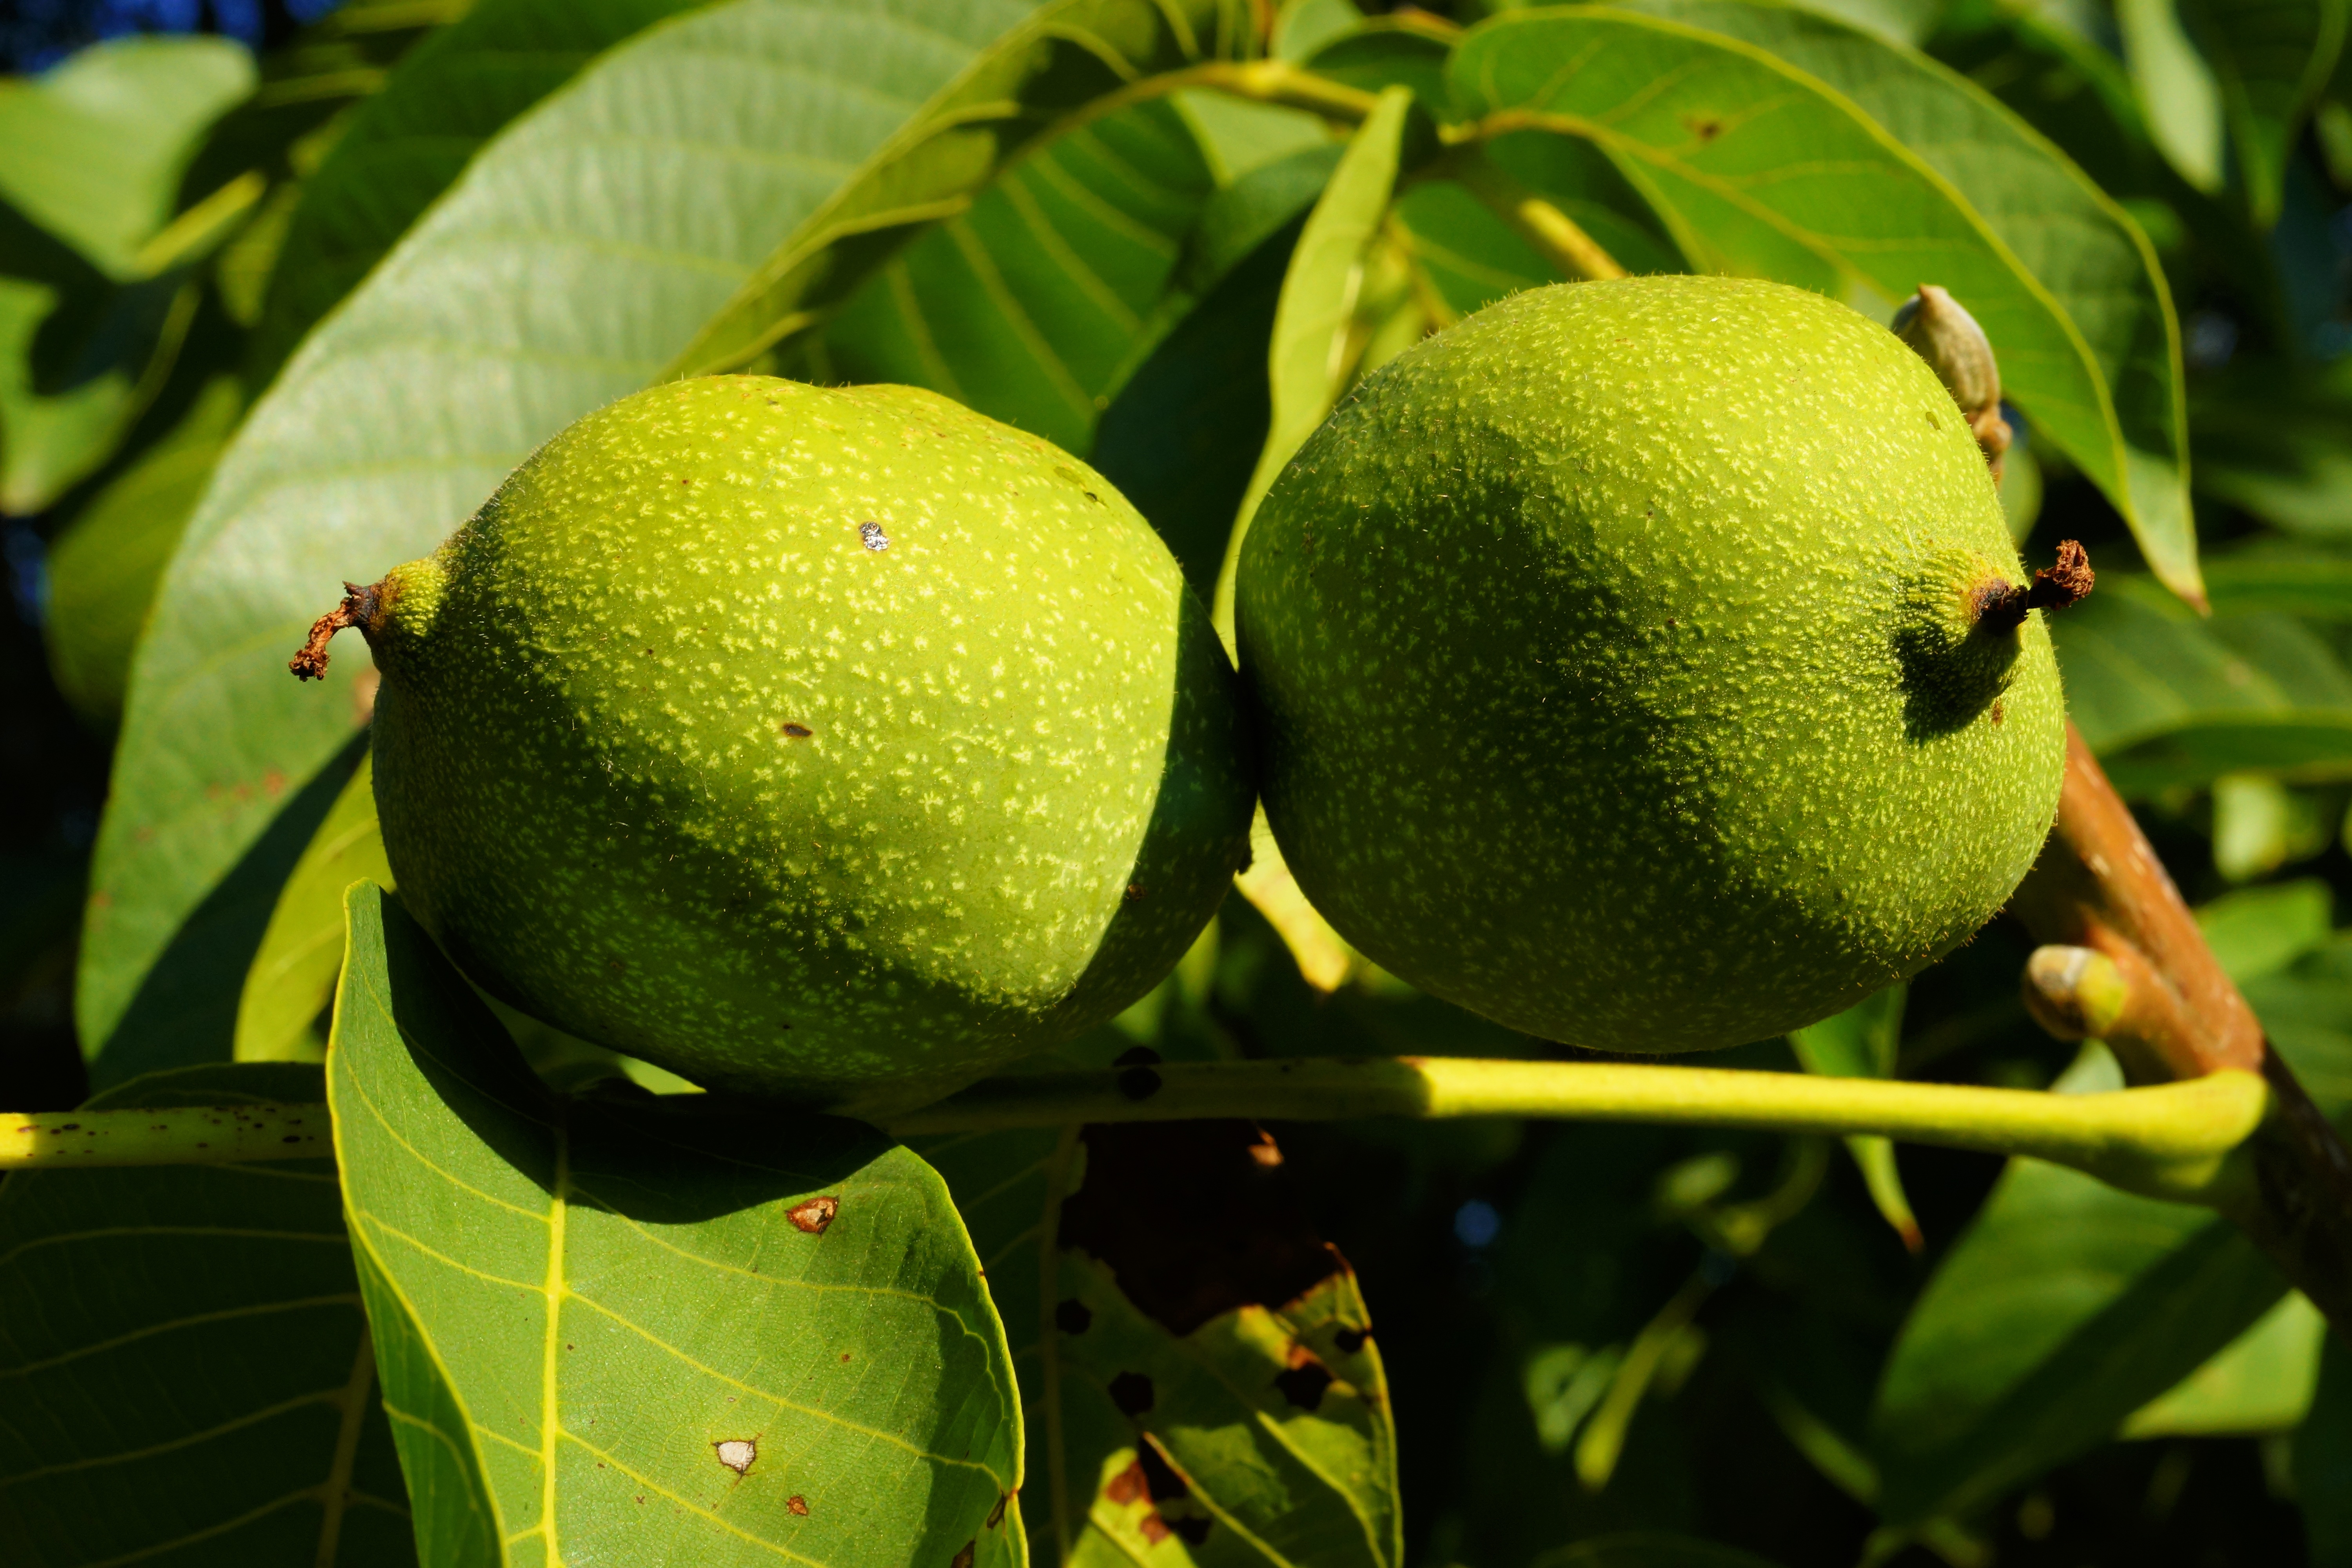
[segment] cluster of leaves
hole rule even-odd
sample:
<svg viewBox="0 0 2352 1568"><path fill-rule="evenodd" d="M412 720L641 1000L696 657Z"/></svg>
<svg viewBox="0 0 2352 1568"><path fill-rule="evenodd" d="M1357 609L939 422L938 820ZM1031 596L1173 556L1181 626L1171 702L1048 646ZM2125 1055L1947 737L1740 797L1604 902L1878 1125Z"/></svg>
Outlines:
<svg viewBox="0 0 2352 1568"><path fill-rule="evenodd" d="M215 39L121 41L0 90L0 506L45 544L49 679L115 751L79 937L75 1024L101 1105L329 1101L332 1164L19 1175L0 1185L0 1531L32 1562L877 1561L1547 1564L2187 1560L2352 1562L2352 1358L2223 1224L2045 1167L1717 1133L1511 1125L1106 1129L889 1142L849 1123L751 1121L662 1075L486 1005L398 910L367 795L363 661L338 660L327 697L287 680L281 661L338 584L425 552L539 442L585 410L665 375L725 367L927 385L1089 457L1157 525L1205 598L1253 500L1356 376L1508 290L1601 270L1734 270L1818 288L1882 316L1921 281L1949 287L1990 331L2025 437L2002 488L2021 539L2092 541L2102 587L2056 628L2075 718L2149 823L2279 1046L2331 1113L2352 1107L2352 939L2333 927L2352 766L2352 384L2343 347L2352 91L2338 81L2344 0L2022 9L1982 0L1671 0L1370 16L1325 0L356 0L260 65ZM1153 996L1063 1058L1545 1052L1366 967L1262 872ZM1916 983L1733 1066L2109 1089L2103 1053L2068 1063L2014 1001L2022 939L2000 927ZM31 987L83 871L70 853L7 905L6 985Z"/></svg>

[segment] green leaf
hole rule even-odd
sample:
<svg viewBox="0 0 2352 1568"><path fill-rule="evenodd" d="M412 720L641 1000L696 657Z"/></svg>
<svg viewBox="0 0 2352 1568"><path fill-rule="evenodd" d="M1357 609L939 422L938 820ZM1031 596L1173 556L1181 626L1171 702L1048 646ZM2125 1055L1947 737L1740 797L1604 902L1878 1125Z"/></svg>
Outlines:
<svg viewBox="0 0 2352 1568"><path fill-rule="evenodd" d="M234 1053L238 1061L319 1061L324 1058L327 1032L319 1026L331 1005L345 955L344 894L353 882L365 879L389 889L394 884L377 823L371 755L362 757L284 883L245 980L236 1016Z"/></svg>
<svg viewBox="0 0 2352 1568"><path fill-rule="evenodd" d="M356 286L499 131L577 75L593 57L670 16L698 7L705 0L485 0L417 47L352 119L320 167L305 182L272 278L251 353L256 382L266 382L317 322Z"/></svg>
<svg viewBox="0 0 2352 1568"><path fill-rule="evenodd" d="M2188 496L2188 416L2183 408L2180 336L2163 268L2137 225L2061 151L1980 87L1919 54L1792 7L1730 0L1638 0L1633 8L1748 41L1841 93L1949 187L2021 278L2005 283L2047 300L2032 333L2011 339L1987 324L2001 360L2001 384L2061 448L2077 458L2124 513L2150 563L2179 593L2197 598L2197 543ZM2075 364L2049 374L2017 355L2063 355L2060 339L2070 339L2103 390L2084 388ZM2057 418L2033 397L2080 404L2093 394L2113 405L2102 426L2089 418ZM1874 273L1854 261L1882 294L1908 295L1916 282L1951 282L1924 274L1908 283L1891 267Z"/></svg>
<svg viewBox="0 0 2352 1568"><path fill-rule="evenodd" d="M1804 1070L1824 1076L1892 1078L1895 1073L1908 986L1898 984L1830 1018L1791 1033L1788 1039ZM1844 1140L1878 1211L1911 1251L1917 1252L1923 1244L1922 1235L1901 1181L1893 1140L1876 1135L1852 1135Z"/></svg>
<svg viewBox="0 0 2352 1568"><path fill-rule="evenodd" d="M2170 1436L2260 1435L2292 1430L2302 1422L2313 1401L2322 1343L2327 1333L2326 1321L2300 1292L2290 1292L2276 1307L2195 1373L2126 1418L2119 1436L2132 1440Z"/></svg>
<svg viewBox="0 0 2352 1568"><path fill-rule="evenodd" d="M181 171L210 122L253 90L256 72L247 50L225 38L133 37L94 45L39 76L0 81L0 143L11 151L0 166L0 195L118 279L143 275L139 249L172 216Z"/></svg>
<svg viewBox="0 0 2352 1568"><path fill-rule="evenodd" d="M2211 195L2224 184L2221 96L2211 69L2185 34L2175 0L2116 0L2116 16L2126 67L2150 136L2175 170L2195 188Z"/></svg>
<svg viewBox="0 0 2352 1568"><path fill-rule="evenodd" d="M0 276L0 514L26 515L45 510L71 486L97 469L112 450L134 408L131 378L120 370L110 371L50 397L36 395L29 360L36 335L59 299L57 290L46 285Z"/></svg>
<svg viewBox="0 0 2352 1568"><path fill-rule="evenodd" d="M2352 937L2339 936L2307 952L2283 970L2243 980L2242 987L2272 1042L2321 1110L2334 1119L2352 1109Z"/></svg>
<svg viewBox="0 0 2352 1568"><path fill-rule="evenodd" d="M2242 985L2282 970L2329 940L2332 930L2332 890L2326 881L2313 878L2235 891L2200 906L2195 914L2206 942L2231 980Z"/></svg>
<svg viewBox="0 0 2352 1568"><path fill-rule="evenodd" d="M1840 295L1860 286L1891 305L1927 280L1949 289L1984 326L2000 356L2004 390L2125 513L2149 560L2179 592L2194 596L2199 585L2186 486L2177 335L2161 277L2136 228L2058 153L1970 86L1916 57L1797 12L1709 5L1706 23L1756 31L1769 46L1617 9L1522 12L1481 24L1457 47L1451 70L1458 100L1505 126L1557 131L1593 141L1642 189L1699 268L1761 275ZM1804 53L1804 66L1780 58L1782 48Z"/></svg>
<svg viewBox="0 0 2352 1568"><path fill-rule="evenodd" d="M1451 89L1444 68L1451 51L1450 41L1429 31L1419 18L1389 17L1360 19L1352 29L1319 43L1304 62L1317 75L1372 94L1392 84L1407 87L1434 118L1451 119Z"/></svg>
<svg viewBox="0 0 2352 1568"><path fill-rule="evenodd" d="M1358 302L1368 256L1395 188L1412 98L1405 88L1385 88L1356 133L1311 212L1290 260L1281 290L1267 361L1272 411L1266 438L1230 532L1215 594L1213 616L1228 644L1232 637L1234 575L1251 514L1297 448L1327 416L1354 367L1348 350L1358 322Z"/></svg>
<svg viewBox="0 0 2352 1568"><path fill-rule="evenodd" d="M363 582L436 546L536 446L580 415L649 382L768 252L1018 11L989 0L913 22L884 0L740 0L660 26L614 49L508 129L297 355L239 429L173 561L137 663L100 843L76 1005L84 1048L104 1052L186 920L266 832L285 782L309 779L362 719L349 684L365 664L355 649L338 658L323 690L289 679L283 661L346 578ZM204 970L224 1012L231 1005L253 950L248 946Z"/></svg>
<svg viewBox="0 0 2352 1568"><path fill-rule="evenodd" d="M25 1567L137 1561L237 1563L243 1568L388 1568L415 1563L398 1462L373 1380L373 1365L332 1164L321 1160L268 1164L20 1172L0 1185L0 1527L10 1562ZM91 1108L204 1106L320 1100L323 1084L315 1066L210 1066L145 1077L91 1100Z"/></svg>
<svg viewBox="0 0 2352 1568"><path fill-rule="evenodd" d="M1254 21L1243 0L1053 0L974 59L817 210L807 215L672 364L677 374L739 368L817 328L860 288L868 275L925 228L969 210L975 195L1024 151L1064 123L1085 119L1139 79L1244 52L1254 44Z"/></svg>
<svg viewBox="0 0 2352 1568"><path fill-rule="evenodd" d="M2072 716L2120 791L2135 798L2169 786L2204 784L2227 773L2255 768L2308 777L2333 777L2352 769L2352 676L2321 638L2294 619L2263 613L2224 613L2205 620L2146 578L2107 574L2092 597L2051 620Z"/></svg>
<svg viewBox="0 0 2352 1568"><path fill-rule="evenodd" d="M120 716L133 655L164 568L244 408L241 390L233 378L221 376L207 384L181 423L98 493L51 544L47 559L50 593L45 632L53 676L61 690L86 721L110 727Z"/></svg>
<svg viewBox="0 0 2352 1568"><path fill-rule="evenodd" d="M2309 113L2334 71L2346 36L2346 0L2206 0L2194 7L2198 33L2219 85L2232 148L2250 211L2257 226L2267 229L2276 223L2282 207L2286 164Z"/></svg>
<svg viewBox="0 0 2352 1568"><path fill-rule="evenodd" d="M1082 455L1090 448L1098 415L1191 300L1172 294L1186 238L1215 190L1213 175L1183 116L1170 103L1153 100L1083 126L1021 159L973 201L970 210L927 233L877 274L809 347L811 379L921 384Z"/></svg>
<svg viewBox="0 0 2352 1568"><path fill-rule="evenodd" d="M1096 1127L1064 1143L1049 1132L971 1133L919 1145L947 1178L982 1255L1020 1372L1031 1447L1024 1512L1045 1554L1079 1568L1149 1560L1319 1568L1401 1563L1392 1426L1384 1376L1354 1274L1307 1228L1288 1194L1273 1144L1246 1122L1202 1122L1158 1127ZM1049 1296L1038 1244L1056 1226ZM1048 1201L1057 1174L1076 1190L1059 1205ZM1107 1050L1125 1043L1105 1030Z"/></svg>
<svg viewBox="0 0 2352 1568"><path fill-rule="evenodd" d="M925 1163L860 1124L697 1097L562 1100L549 1094L429 938L380 889L362 884L349 895L350 958L339 994L328 1084L345 1203L425 1563L619 1562L944 1563L987 1542L987 1561L1020 1561L1009 1497L1020 1485L1020 1412L1003 1330L944 1184Z"/></svg>
<svg viewBox="0 0 2352 1568"><path fill-rule="evenodd" d="M2208 562L2208 585L2216 613L2235 616L2263 613L2297 616L2340 625L2352 621L2352 558L2339 552L2291 542L2266 541L2258 548L2240 549Z"/></svg>
<svg viewBox="0 0 2352 1568"><path fill-rule="evenodd" d="M2340 1568L2352 1563L2352 1352L2339 1336L2329 1336L2324 1344L2318 1384L2310 1413L2295 1436L2292 1458L2294 1480L2301 1503L2312 1568Z"/></svg>
<svg viewBox="0 0 2352 1568"><path fill-rule="evenodd" d="M1675 237L1671 224L1653 209L1648 197L1600 147L1589 142L1542 131L1502 135L1486 145L1486 156L1535 193L1552 201L1627 269L1635 273L1689 271L1694 265ZM1509 244L1471 243L1466 234L1453 246L1461 255L1521 270L1520 254L1533 255L1514 233ZM1453 187L1416 184L1404 194L1400 204L1409 214L1416 210L1424 192ZM1560 275L1540 260L1533 278L1539 281L1557 281ZM1480 304L1500 296L1487 294ZM1489 222L1501 222L1488 210ZM1461 299L1449 288L1449 298Z"/></svg>
<svg viewBox="0 0 2352 1568"><path fill-rule="evenodd" d="M1883 1372L1871 1425L1885 1488L1881 1510L1897 1527L1976 1509L2032 1477L2107 1439L2126 1417L2210 1359L2267 1312L2286 1290L2277 1273L2235 1226L2207 1210L2131 1196L2069 1170L2016 1159L1919 1295ZM2112 1058L2098 1050L2061 1080L2062 1091L2104 1091L2122 1085Z"/></svg>

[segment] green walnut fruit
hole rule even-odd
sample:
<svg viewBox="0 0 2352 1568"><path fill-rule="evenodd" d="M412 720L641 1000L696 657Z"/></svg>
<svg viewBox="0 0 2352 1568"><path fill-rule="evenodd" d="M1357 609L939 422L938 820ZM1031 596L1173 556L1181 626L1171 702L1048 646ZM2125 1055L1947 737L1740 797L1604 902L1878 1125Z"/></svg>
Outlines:
<svg viewBox="0 0 2352 1568"><path fill-rule="evenodd" d="M1979 447L1937 377L1886 329L1817 295L1756 280L1664 276L1532 289L1469 317L1371 374L1300 450L1256 514L1238 567L1237 628L1243 674L1259 710L1266 814L1287 864L1319 911L1370 959L1433 993L1533 1035L1612 1051L1719 1048L1807 1025L1915 973L1977 931L2022 879L2052 824L2064 766L2060 678Z"/></svg>
<svg viewBox="0 0 2352 1568"><path fill-rule="evenodd" d="M887 385L831 391L766 377L724 376L663 384L591 414L544 446L436 552L352 595L339 617L365 630L383 676L374 722L375 789L386 849L403 900L479 984L545 1021L715 1086L863 1109L918 1102L1108 1019L1161 979L1211 917L1244 853L1254 793L1232 667L1164 543L1109 483L1057 448L925 391Z"/></svg>

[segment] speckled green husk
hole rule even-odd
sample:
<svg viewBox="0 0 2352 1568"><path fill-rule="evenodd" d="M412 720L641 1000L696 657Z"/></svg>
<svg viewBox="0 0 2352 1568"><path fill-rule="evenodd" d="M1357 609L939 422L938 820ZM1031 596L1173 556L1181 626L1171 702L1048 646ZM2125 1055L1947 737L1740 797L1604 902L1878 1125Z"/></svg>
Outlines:
<svg viewBox="0 0 2352 1568"><path fill-rule="evenodd" d="M1676 276L1552 287L1515 296L1437 335L1370 377L1305 446L1255 517L1240 565L1236 618L1243 672L1260 707L1268 819L1302 889L1349 942L1416 984L1517 1028L1580 1046L1635 1052L1719 1048L1805 1026L1918 970L1979 929L2023 877L2052 824L2063 765L2063 693L2041 613L2000 635L1974 625L1978 593L2022 577L1984 461L1937 377L1886 330L1819 296L1765 282Z"/></svg>
<svg viewBox="0 0 2352 1568"><path fill-rule="evenodd" d="M927 392L896 386L828 391L767 377L686 380L628 397L578 422L533 455L436 555L394 573L372 640L383 677L375 721L376 799L401 897L478 982L532 1015L712 1085L861 1109L919 1102L1111 1016L1162 977L1213 913L1244 853L1253 795L1231 668L1165 545L1118 493L1075 458Z"/></svg>

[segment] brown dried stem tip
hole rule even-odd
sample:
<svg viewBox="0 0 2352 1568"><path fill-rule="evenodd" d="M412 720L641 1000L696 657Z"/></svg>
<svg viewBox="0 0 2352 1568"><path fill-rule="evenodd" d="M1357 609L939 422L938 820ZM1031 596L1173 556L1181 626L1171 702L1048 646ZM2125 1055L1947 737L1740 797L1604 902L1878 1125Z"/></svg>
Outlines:
<svg viewBox="0 0 2352 1568"><path fill-rule="evenodd" d="M1978 623L1990 631L2009 631L2021 624L2028 611L2036 608L2054 610L2068 607L2091 594L2095 578L2084 546L2076 540L2064 540L2059 543L2053 566L2035 572L2031 587L2010 585L1987 587L1978 604Z"/></svg>
<svg viewBox="0 0 2352 1568"><path fill-rule="evenodd" d="M345 596L339 606L316 619L302 647L289 660L289 669L300 680L322 679L329 663L328 647L337 631L356 626L364 631L373 625L380 610L382 584L363 585L345 582Z"/></svg>

